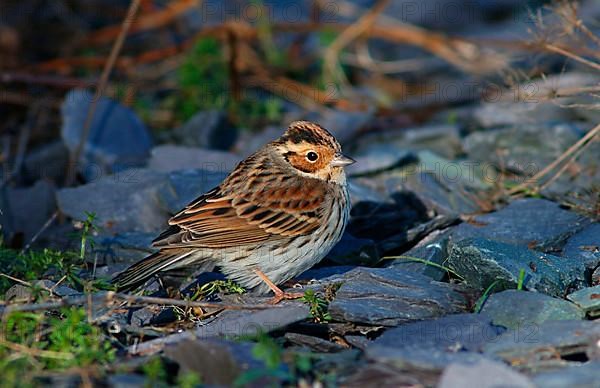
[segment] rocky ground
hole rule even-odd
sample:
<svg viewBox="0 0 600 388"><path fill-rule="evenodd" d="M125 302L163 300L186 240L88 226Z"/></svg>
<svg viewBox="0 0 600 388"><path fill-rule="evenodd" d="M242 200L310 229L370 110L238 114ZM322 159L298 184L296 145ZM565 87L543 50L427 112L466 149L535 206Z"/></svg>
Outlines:
<svg viewBox="0 0 600 388"><path fill-rule="evenodd" d="M92 367L49 368L38 381L68 386L92 383L116 387L166 384L224 386L288 385L292 386L597 387L600 383L600 327L595 319L600 315L600 143L597 136L557 174L540 174L545 167L574 151L568 149L594 130L598 115L584 106L594 97L577 95L533 102L511 97L535 84L537 96L546 96L543 90L587 87L600 83L598 73L581 64L569 63L538 78L500 89L507 99L466 98L450 102L439 92L432 102L420 97L396 103L428 115L416 121L404 111L389 118L374 109L348 112L335 107L309 113L291 106L277 123L252 131L230 121L224 110L206 109L197 112L166 135L156 133L131 107L106 97L99 98L83 154L74 166L79 183L68 187L57 183L80 142L92 96L82 89L71 90L60 103L60 136L26 153L22 163L22 185L3 185L2 229L9 236L28 243L35 252L48 248L79 254L79 260L3 252L5 304L0 310L8 323L10 314L44 313L51 318L64 308L82 307L95 339L104 349L83 341L76 346L90 354ZM305 293L304 299L272 305L212 272L190 280L178 291L161 289L155 281L139 296L114 293L102 282L151 252L150 243L165 226L168 218L194 198L218 184L242 159L283 131L287 122L304 116L323 124L341 140L345 153L358 160L348 170L353 209L350 224L342 240L322 262L285 286ZM6 348L28 359L70 360L59 347L36 351L34 344L15 346L9 336L0 340L0 370L14 377ZM462 86L470 84L449 65L434 61L419 71ZM14 263L45 261L36 277ZM513 25L489 26L478 26L481 32L510 31Z"/></svg>

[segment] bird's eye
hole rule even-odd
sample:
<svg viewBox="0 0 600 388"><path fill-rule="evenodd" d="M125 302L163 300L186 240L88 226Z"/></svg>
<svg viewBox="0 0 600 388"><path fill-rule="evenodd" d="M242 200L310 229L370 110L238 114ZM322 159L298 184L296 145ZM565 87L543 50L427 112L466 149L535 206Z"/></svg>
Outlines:
<svg viewBox="0 0 600 388"><path fill-rule="evenodd" d="M306 154L306 158L309 162L313 163L317 161L319 156L318 155L317 153L313 151L310 151Z"/></svg>

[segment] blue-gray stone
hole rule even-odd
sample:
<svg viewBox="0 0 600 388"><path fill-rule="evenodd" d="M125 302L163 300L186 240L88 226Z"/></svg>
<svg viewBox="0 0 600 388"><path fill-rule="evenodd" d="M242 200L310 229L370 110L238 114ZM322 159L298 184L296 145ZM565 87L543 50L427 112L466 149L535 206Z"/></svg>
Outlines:
<svg viewBox="0 0 600 388"><path fill-rule="evenodd" d="M449 237L447 232L434 231L414 247L402 254L403 257L394 259L386 260L386 266L395 267L400 269L419 273L427 276L439 282L447 276L447 271L441 268L415 260L411 260L411 258L421 259L442 266L444 266L448 257L448 241Z"/></svg>
<svg viewBox="0 0 600 388"><path fill-rule="evenodd" d="M96 244L94 250L110 267L114 267L114 263L126 263L131 264L140 260L156 250L152 248L152 241L157 237L157 233L129 232L106 236L101 236L95 240Z"/></svg>
<svg viewBox="0 0 600 388"><path fill-rule="evenodd" d="M509 123L510 127L499 129L475 132L467 136L463 143L470 160L489 163L498 170L503 166L512 170L522 172L528 179L558 157L584 134L583 128L571 123L541 123L537 122L528 124L515 124ZM526 105L546 105L544 104L512 104L514 110L531 109ZM502 104L495 103L483 105L495 109L502 106ZM548 142L547 139L554 139ZM504 115L501 119L508 116Z"/></svg>
<svg viewBox="0 0 600 388"><path fill-rule="evenodd" d="M86 220L86 212L94 212L97 216L96 222L107 232L112 233L137 231L138 232L155 232L163 229L170 214L159 206L158 195L161 188L169 184L166 174L142 169L131 169L114 175L103 177L91 183L74 188L65 188L57 191L57 202L62 213L76 220Z"/></svg>
<svg viewBox="0 0 600 388"><path fill-rule="evenodd" d="M520 271L525 270L524 286L527 289L534 289L549 295L560 297L570 288L579 288L586 284L585 273L585 265L576 259L564 258L530 250L525 247L479 238L474 238L460 241L452 246L448 260L449 266L462 276L470 286L483 290L498 280L495 290L498 290L517 287Z"/></svg>
<svg viewBox="0 0 600 388"><path fill-rule="evenodd" d="M405 322L439 317L444 315L466 311L468 307L466 298L457 287L446 283L436 282L426 276L394 268L364 268L360 267L345 274L341 280L343 283L336 293L336 297L329 306L329 312L334 320L369 325L395 326ZM337 281L340 276L336 275Z"/></svg>
<svg viewBox="0 0 600 388"><path fill-rule="evenodd" d="M80 143L89 107L93 100L97 98L96 110L89 128L89 135L79 162L78 170L89 180L97 179L105 174L143 165L148 157L152 144L152 140L148 131L143 123L132 110L104 96L94 96L88 90L76 89L71 91L66 95L62 108L63 124L61 133L64 142L71 152L75 151Z"/></svg>
<svg viewBox="0 0 600 388"><path fill-rule="evenodd" d="M596 286L582 289L568 295L567 298L568 299L583 309L584 312L593 317L600 315L600 285Z"/></svg>
<svg viewBox="0 0 600 388"><path fill-rule="evenodd" d="M167 144L154 147L151 152L151 157L148 163L148 168L154 170L164 172L171 172L179 170L197 169L225 174L231 172L242 159L240 156L229 152L192 147Z"/></svg>
<svg viewBox="0 0 600 388"><path fill-rule="evenodd" d="M550 355L554 359L558 354L562 357L578 354L587 354L589 358L598 357L594 353L598 350L597 342L600 337L600 325L594 322L580 320L547 321L541 324L531 324L523 325L513 330L508 331L492 342L485 344L483 348L484 354L493 357L499 357L509 362L517 362L521 365L530 363L534 365L545 359Z"/></svg>
<svg viewBox="0 0 600 388"><path fill-rule="evenodd" d="M170 214L174 214L178 212L192 201L201 195L218 186L228 174L226 172L205 170L182 170L169 173L168 178L168 184L161 187L158 193L159 200Z"/></svg>
<svg viewBox="0 0 600 388"><path fill-rule="evenodd" d="M436 319L422 321L405 324L389 330L368 345L366 349L367 358L374 361L388 363L401 368L409 367L430 370L439 370L454 362L474 362L483 358L479 353L485 344L495 341L506 329L493 325L489 317L481 314L455 314Z"/></svg>
<svg viewBox="0 0 600 388"><path fill-rule="evenodd" d="M575 258L583 261L590 267L597 267L600 262L600 223L596 222L588 226L568 239L562 253L563 256L571 258Z"/></svg>
<svg viewBox="0 0 600 388"><path fill-rule="evenodd" d="M562 388L566 387L577 388L598 388L600 385L600 375L598 371L600 370L600 361L594 360L583 364L573 363L570 366L556 370L548 371L537 374L533 377L533 380L539 388Z"/></svg>
<svg viewBox="0 0 600 388"><path fill-rule="evenodd" d="M377 248L373 240L367 239L357 238L346 232L345 232L340 240L327 255L326 259L338 265L374 265L379 262L380 256Z"/></svg>
<svg viewBox="0 0 600 388"><path fill-rule="evenodd" d="M526 376L500 362L485 359L481 359L472 364L454 363L448 366L444 371L437 386L439 388L477 387L480 388L497 388L501 387L520 388L535 388L533 382Z"/></svg>
<svg viewBox="0 0 600 388"><path fill-rule="evenodd" d="M202 147L212 149L226 150L232 147L237 138L238 132L237 128L230 123L225 112L216 110L209 110L207 111L201 111L197 113L182 126L175 129L174 134L178 141L182 144L187 146Z"/></svg>
<svg viewBox="0 0 600 388"><path fill-rule="evenodd" d="M562 248L568 238L589 224L589 220L575 213L562 209L559 204L542 199L527 198L515 201L498 211L473 217L473 223L464 223L454 228L452 236L453 241L458 241L469 238L480 237L512 244L519 245L546 251Z"/></svg>
<svg viewBox="0 0 600 388"><path fill-rule="evenodd" d="M506 327L510 329L514 329L527 324L540 324L547 321L556 320L575 320L584 318L584 312L576 305L565 300L551 297L540 293L515 290L506 290L501 292L491 295L485 302L481 311L491 317L494 324Z"/></svg>

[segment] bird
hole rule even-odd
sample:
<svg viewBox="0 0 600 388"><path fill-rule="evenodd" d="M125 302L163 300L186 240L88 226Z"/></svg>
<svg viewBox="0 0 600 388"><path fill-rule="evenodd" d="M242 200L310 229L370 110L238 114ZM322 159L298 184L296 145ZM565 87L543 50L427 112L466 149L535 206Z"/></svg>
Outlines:
<svg viewBox="0 0 600 388"><path fill-rule="evenodd" d="M354 163L353 159L343 154L339 143L331 133L319 125L309 121L294 121L280 137L268 143L244 160L215 188L198 197L168 220L169 227L154 240L152 244L158 251L127 268L112 280L118 291L129 291L137 289L156 276L167 271L194 268L209 272L216 267L229 279L258 294L275 293L270 303L278 303L282 300L302 297L301 293L283 292L278 286L304 272L323 259L340 240L350 217L350 200L344 168Z"/></svg>

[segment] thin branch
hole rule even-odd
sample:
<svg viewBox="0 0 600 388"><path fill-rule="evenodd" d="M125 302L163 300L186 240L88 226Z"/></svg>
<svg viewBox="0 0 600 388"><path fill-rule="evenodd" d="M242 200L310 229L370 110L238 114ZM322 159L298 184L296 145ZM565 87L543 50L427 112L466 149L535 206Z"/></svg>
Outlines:
<svg viewBox="0 0 600 388"><path fill-rule="evenodd" d="M73 167L79 160L88 139L91 125L97 106L98 101L104 93L109 77L124 43L125 39L137 13L141 0L132 0L126 16L122 23L120 32L114 44L99 81L97 92L95 97L89 106L80 141L74 153L72 153L70 163L68 168L66 186L72 185L75 179L76 171Z"/></svg>
<svg viewBox="0 0 600 388"><path fill-rule="evenodd" d="M73 355L70 353L42 350L28 347L21 344L11 342L0 338L0 346L3 346L17 352L29 355L34 357L67 360L73 359Z"/></svg>
<svg viewBox="0 0 600 388"><path fill-rule="evenodd" d="M339 81L343 79L343 75L339 70L339 63L338 58L341 51L353 41L364 33L373 26L379 14L386 8L389 3L389 0L379 0L372 8L353 24L343 31L328 47L324 55L324 67L327 71L327 73L330 78L329 82Z"/></svg>
<svg viewBox="0 0 600 388"><path fill-rule="evenodd" d="M592 141L594 137L600 133L600 125L598 125L590 130L587 134L574 144L550 164L536 174L531 178L509 191L509 195L515 195L522 192L533 184L540 181L550 172L560 165L564 161L569 158L580 149L586 146L587 143Z"/></svg>
<svg viewBox="0 0 600 388"><path fill-rule="evenodd" d="M109 291L100 296L94 295L91 301L86 296L70 297L64 298L59 301L34 304L10 305L0 308L0 314L5 315L15 312L25 312L55 310L63 307L78 306L82 306L91 303L101 303L107 306L115 302L124 302L132 304L157 305L191 307L210 308L230 310L259 310L275 308L281 307L268 304L231 304L211 302L204 302L190 301L178 299L154 297L139 296L113 292Z"/></svg>

